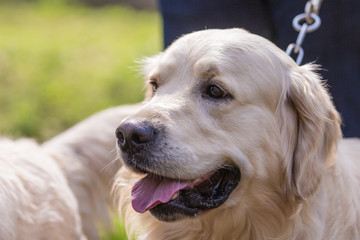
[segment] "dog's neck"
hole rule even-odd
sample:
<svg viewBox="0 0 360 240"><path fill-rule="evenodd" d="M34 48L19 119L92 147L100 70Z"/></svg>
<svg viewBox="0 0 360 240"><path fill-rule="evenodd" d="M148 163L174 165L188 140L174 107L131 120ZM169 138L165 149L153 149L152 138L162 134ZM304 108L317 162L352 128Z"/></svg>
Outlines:
<svg viewBox="0 0 360 240"><path fill-rule="evenodd" d="M218 211L215 216L211 216L211 219L189 219L171 223L164 223L155 221L144 217L142 220L151 220L144 224L152 223L152 225L148 227L148 231L143 235L141 235L139 239L176 240L182 239L182 240L205 239L219 240L226 239L235 239L239 240L244 239L267 239L263 236L279 236L278 232L286 233L286 230L281 228L286 224L278 222L284 219L282 217L270 216L273 221L265 222L257 222L262 219L252 219L248 216L237 213L228 209L225 211ZM236 222L231 220L236 219Z"/></svg>
<svg viewBox="0 0 360 240"><path fill-rule="evenodd" d="M140 235L138 239L145 240L179 240L208 239L216 240L229 239L239 240L258 239L279 239L283 240L296 239L317 239L319 231L316 224L310 224L311 222L302 222L302 220L293 216L285 216L283 212L276 212L270 213L260 212L254 215L254 212L250 217L246 212L238 213L229 209L224 211L219 211L208 218L198 219L190 219L169 223L154 221L153 217L149 215L141 218L134 218L132 224L137 224L141 223L142 227L147 226L147 231ZM306 207L301 211L304 216L311 219L312 214L311 210ZM295 234L299 238L292 238L295 236L294 231L299 231ZM133 226L133 229L142 229Z"/></svg>

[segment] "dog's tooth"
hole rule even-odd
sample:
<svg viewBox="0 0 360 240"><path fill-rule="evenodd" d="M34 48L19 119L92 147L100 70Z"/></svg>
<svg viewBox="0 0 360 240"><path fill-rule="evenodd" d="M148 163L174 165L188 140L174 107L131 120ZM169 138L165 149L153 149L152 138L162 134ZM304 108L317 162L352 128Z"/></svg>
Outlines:
<svg viewBox="0 0 360 240"><path fill-rule="evenodd" d="M172 200L178 197L178 192L177 192L172 196L171 200Z"/></svg>

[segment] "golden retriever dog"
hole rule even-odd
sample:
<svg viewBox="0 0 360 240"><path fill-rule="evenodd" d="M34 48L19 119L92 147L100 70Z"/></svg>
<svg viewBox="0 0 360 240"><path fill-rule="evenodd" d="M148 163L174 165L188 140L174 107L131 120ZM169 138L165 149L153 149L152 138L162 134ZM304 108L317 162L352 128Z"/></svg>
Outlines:
<svg viewBox="0 0 360 240"><path fill-rule="evenodd" d="M118 148L125 168L120 170L114 183L114 193L118 198L120 212L125 218L129 236L136 236L140 239L157 240L194 239L229 240L252 239L317 240L360 239L360 141L355 139L341 140L340 118L321 79L314 71L316 67L312 65L297 66L293 60L269 41L240 29L206 30L186 35L177 40L165 51L145 61L145 73L149 90L147 100L139 110L122 121L116 131Z"/></svg>
<svg viewBox="0 0 360 240"><path fill-rule="evenodd" d="M0 240L41 240L45 239L74 240L85 239L96 240L100 238L96 227L109 228L110 220L108 213L108 194L111 189L112 180L120 165L118 161L114 161L116 154L114 143L115 139L114 130L122 119L137 110L137 105L116 107L103 111L81 122L70 129L41 145L29 140L20 140L14 141L7 139L0 139L0 206L2 217L0 224Z"/></svg>

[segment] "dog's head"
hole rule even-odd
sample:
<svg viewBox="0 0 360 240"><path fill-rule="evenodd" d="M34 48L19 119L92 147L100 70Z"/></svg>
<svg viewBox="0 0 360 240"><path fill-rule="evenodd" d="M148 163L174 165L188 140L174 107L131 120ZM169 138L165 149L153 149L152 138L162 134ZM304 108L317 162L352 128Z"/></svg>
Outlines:
<svg viewBox="0 0 360 240"><path fill-rule="evenodd" d="M321 174L331 163L331 158L340 134L338 115L318 76L307 66L299 67L283 52L266 40L239 29L228 30L206 30L186 35L173 43L167 50L152 58L145 60L145 71L148 89L147 98L139 111L122 122L116 131L120 152L125 166L132 171L146 176L135 184L132 190L132 203L135 210L142 213L148 210L157 218L166 221L178 220L188 216L192 217L216 209L238 207L245 209L258 208L264 202L307 198L313 194L321 180Z"/></svg>

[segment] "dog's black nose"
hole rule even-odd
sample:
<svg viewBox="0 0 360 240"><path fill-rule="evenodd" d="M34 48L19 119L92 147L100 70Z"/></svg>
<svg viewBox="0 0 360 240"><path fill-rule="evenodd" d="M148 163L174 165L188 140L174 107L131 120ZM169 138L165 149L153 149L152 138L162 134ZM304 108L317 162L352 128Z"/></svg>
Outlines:
<svg viewBox="0 0 360 240"><path fill-rule="evenodd" d="M123 122L116 130L116 136L118 139L118 144L121 149L121 150L126 151L130 149L135 150L139 150L144 146L149 143L153 141L153 138L155 133L155 129L151 123L147 122Z"/></svg>

